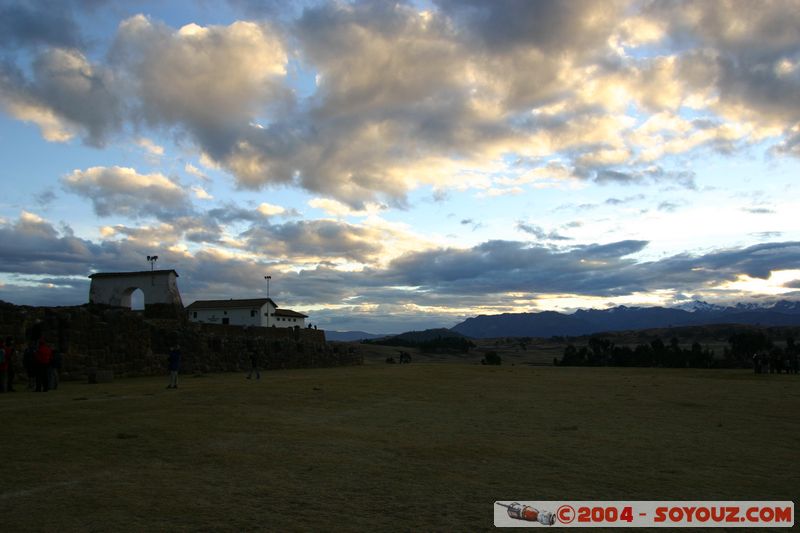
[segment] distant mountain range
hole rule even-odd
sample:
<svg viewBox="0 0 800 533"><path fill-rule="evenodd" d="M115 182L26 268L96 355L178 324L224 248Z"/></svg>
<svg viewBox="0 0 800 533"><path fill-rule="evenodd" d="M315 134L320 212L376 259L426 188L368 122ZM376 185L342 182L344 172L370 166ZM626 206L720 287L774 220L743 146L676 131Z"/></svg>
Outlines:
<svg viewBox="0 0 800 533"><path fill-rule="evenodd" d="M337 331L325 330L326 341L336 341L347 342L379 338L386 337L389 335L383 334L374 334L361 331Z"/></svg>
<svg viewBox="0 0 800 533"><path fill-rule="evenodd" d="M534 313L509 313L498 315L483 315L468 319L454 326L452 330L472 338L577 336L602 332L714 324L744 324L768 326L800 325L800 302L783 300L770 305L746 304L742 303L727 307L697 301L677 308L620 306L603 310L579 310L572 314L566 314L549 311Z"/></svg>
<svg viewBox="0 0 800 533"><path fill-rule="evenodd" d="M421 331L410 331L396 335L390 334L373 334L361 331L348 331L344 332L334 331L325 331L326 340L331 341L342 341L347 342L363 340L384 339L389 339L397 341L404 341L412 343L417 343L435 340L441 338L460 337L464 337L464 335L446 328L438 328Z"/></svg>

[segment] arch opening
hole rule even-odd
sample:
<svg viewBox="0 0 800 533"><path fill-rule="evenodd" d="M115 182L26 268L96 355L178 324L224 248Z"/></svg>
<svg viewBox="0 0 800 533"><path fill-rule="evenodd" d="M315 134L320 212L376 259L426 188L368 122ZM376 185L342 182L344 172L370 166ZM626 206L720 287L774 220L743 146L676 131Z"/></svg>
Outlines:
<svg viewBox="0 0 800 533"><path fill-rule="evenodd" d="M137 287L130 287L121 292L120 305L131 309L132 310L145 310L145 299L143 290Z"/></svg>
<svg viewBox="0 0 800 533"><path fill-rule="evenodd" d="M141 289L137 289L133 290L130 297L130 306L131 310L139 311L143 311L145 308L145 298L144 293Z"/></svg>

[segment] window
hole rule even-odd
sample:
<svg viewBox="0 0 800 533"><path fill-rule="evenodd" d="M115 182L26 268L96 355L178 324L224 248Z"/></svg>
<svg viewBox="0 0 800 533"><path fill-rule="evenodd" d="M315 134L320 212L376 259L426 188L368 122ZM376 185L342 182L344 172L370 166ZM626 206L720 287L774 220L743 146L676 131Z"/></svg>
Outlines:
<svg viewBox="0 0 800 533"><path fill-rule="evenodd" d="M257 316L256 315L256 310L251 310L250 312L250 316L253 317Z"/></svg>
<svg viewBox="0 0 800 533"><path fill-rule="evenodd" d="M197 318L197 312L193 312L193 318Z"/></svg>
<svg viewBox="0 0 800 533"><path fill-rule="evenodd" d="M225 317L227 318L222 318L222 324L225 325L229 325L229 318Z"/></svg>
<svg viewBox="0 0 800 533"><path fill-rule="evenodd" d="M223 314L226 315L227 315L227 311L224 311Z"/></svg>

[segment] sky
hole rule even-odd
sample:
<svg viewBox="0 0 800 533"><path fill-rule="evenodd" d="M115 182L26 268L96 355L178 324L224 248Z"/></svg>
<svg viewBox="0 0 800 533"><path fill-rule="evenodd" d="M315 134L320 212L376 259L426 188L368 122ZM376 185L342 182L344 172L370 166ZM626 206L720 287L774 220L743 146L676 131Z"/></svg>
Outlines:
<svg viewBox="0 0 800 533"><path fill-rule="evenodd" d="M475 315L616 306L678 306L696 299L720 304L798 298L800 273L800 2L792 0L626 1L443 0L403 2L234 0L214 1L0 0L0 300L29 305L78 305L88 302L89 273L148 270L147 255L158 255L157 269L176 269L183 300L265 297L265 275L271 276L270 296L280 306L303 312L322 329L391 333L452 325Z"/></svg>

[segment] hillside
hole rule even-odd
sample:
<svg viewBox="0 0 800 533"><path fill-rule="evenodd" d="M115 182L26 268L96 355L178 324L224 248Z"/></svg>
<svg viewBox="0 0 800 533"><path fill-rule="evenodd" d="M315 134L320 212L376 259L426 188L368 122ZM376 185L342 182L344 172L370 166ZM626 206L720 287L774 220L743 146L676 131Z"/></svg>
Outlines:
<svg viewBox="0 0 800 533"><path fill-rule="evenodd" d="M413 331L383 338L361 341L366 344L414 348L426 353L467 353L474 345L469 339L459 333L443 328L438 328L421 331Z"/></svg>
<svg viewBox="0 0 800 533"><path fill-rule="evenodd" d="M388 336L384 334L376 334L359 331L338 331L326 330L325 334L327 341L336 341L343 342L358 341L368 339L382 338Z"/></svg>

